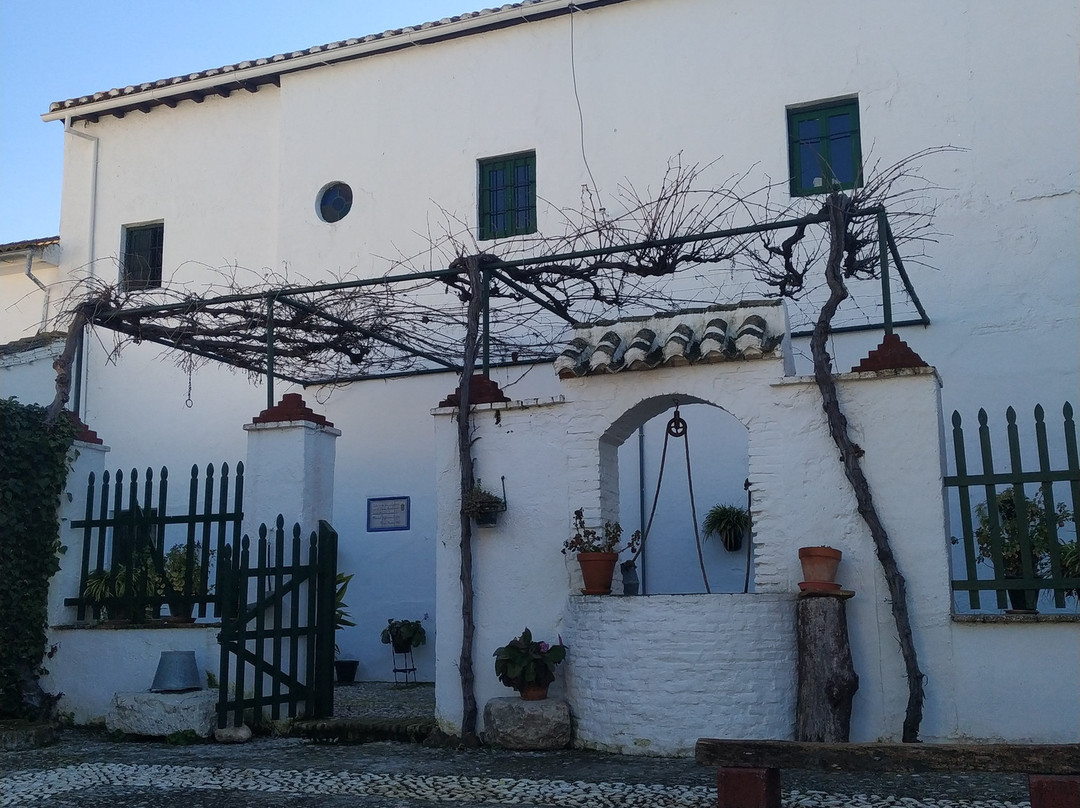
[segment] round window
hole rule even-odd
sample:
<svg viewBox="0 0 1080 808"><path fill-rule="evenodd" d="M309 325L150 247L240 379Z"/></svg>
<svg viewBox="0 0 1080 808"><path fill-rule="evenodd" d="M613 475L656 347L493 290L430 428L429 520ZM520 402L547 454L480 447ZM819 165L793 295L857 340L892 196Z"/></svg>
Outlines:
<svg viewBox="0 0 1080 808"><path fill-rule="evenodd" d="M329 223L333 223L341 220L348 214L352 206L353 196L350 186L341 182L335 182L324 188L319 197L318 206L318 211L322 220Z"/></svg>

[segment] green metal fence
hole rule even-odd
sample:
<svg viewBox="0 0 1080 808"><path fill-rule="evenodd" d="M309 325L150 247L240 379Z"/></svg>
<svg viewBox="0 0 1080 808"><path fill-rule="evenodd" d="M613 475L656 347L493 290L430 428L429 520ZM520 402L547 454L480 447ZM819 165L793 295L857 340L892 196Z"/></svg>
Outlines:
<svg viewBox="0 0 1080 808"><path fill-rule="evenodd" d="M333 714L333 675L337 549L337 534L327 522L320 520L318 532L312 532L304 548L299 524L293 526L291 539L287 541L283 518L278 516L272 538L263 524L255 548L246 535L235 551L223 554L221 602L223 606L219 676L218 726L255 724L281 719L283 708L289 718L296 717L302 705L306 718L324 718Z"/></svg>
<svg viewBox="0 0 1080 808"><path fill-rule="evenodd" d="M78 595L64 599L67 606L77 606L77 619L108 617L133 621L160 617L167 603L169 616L178 619L221 615L216 593L221 586L217 560L222 558L227 542L239 543L243 515L244 463L238 463L232 476L228 464L221 464L216 476L214 465L208 465L200 479L199 466L191 467L186 510L170 509L168 468L162 467L157 480L149 467L141 479L134 468L126 478L121 470L101 474L100 487L94 473L89 475L84 518L71 522L71 527L82 534Z"/></svg>
<svg viewBox="0 0 1080 808"><path fill-rule="evenodd" d="M989 419L984 409L978 412L978 440L982 471L969 470L961 416L957 411L952 415L955 474L945 478L945 485L956 492L949 499L959 514L961 536L952 538L962 551L962 570L954 569L952 590L967 593L970 609L984 608L981 593L993 593L997 608L1034 612L1041 591L1052 591L1053 608L1059 610L1078 597L1080 579L1075 514L1080 498L1080 463L1077 450L1077 432L1071 404L1065 403L1062 409L1062 444L1050 439L1042 405L1034 407L1036 470L1025 470L1017 414L1011 406L1006 413L1008 470L998 470L994 460ZM1064 452L1064 462L1052 462L1051 448Z"/></svg>

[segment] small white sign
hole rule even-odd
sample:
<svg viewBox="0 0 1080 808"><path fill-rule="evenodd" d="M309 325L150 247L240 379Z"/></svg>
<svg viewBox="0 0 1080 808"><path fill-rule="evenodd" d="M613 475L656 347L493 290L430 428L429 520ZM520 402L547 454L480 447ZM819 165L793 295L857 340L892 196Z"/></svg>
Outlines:
<svg viewBox="0 0 1080 808"><path fill-rule="evenodd" d="M410 530L410 497L393 497L367 498L367 532L375 532Z"/></svg>

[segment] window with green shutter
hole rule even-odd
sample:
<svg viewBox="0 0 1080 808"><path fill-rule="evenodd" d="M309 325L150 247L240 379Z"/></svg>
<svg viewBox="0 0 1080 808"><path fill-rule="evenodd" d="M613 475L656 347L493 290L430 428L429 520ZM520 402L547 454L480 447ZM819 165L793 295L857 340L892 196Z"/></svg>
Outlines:
<svg viewBox="0 0 1080 808"><path fill-rule="evenodd" d="M852 189L862 184L862 166L858 103L855 99L805 107L789 108L787 114L789 149L790 187L792 196L804 196L826 193L836 189Z"/></svg>
<svg viewBox="0 0 1080 808"><path fill-rule="evenodd" d="M488 240L536 232L536 168L535 151L479 160L478 204L479 240Z"/></svg>

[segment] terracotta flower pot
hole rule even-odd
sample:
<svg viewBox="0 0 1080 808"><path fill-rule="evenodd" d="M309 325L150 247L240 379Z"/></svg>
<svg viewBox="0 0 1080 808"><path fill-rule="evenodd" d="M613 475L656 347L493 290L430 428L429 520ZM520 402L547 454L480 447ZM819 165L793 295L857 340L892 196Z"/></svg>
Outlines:
<svg viewBox="0 0 1080 808"><path fill-rule="evenodd" d="M523 700L535 701L536 700L545 700L548 696L549 685L531 684L525 684L519 691L520 698Z"/></svg>
<svg viewBox="0 0 1080 808"><path fill-rule="evenodd" d="M598 552L596 553L579 553L577 557L583 575L584 587L581 592L587 595L601 595L610 594L614 570L619 555L613 552L607 553Z"/></svg>
<svg viewBox="0 0 1080 808"><path fill-rule="evenodd" d="M804 591L808 588L812 589L829 590L836 588L835 584L836 572L842 556L842 551L827 546L799 547L799 557L803 572L804 584L810 584L810 587L802 587ZM827 584L828 586L815 587L814 584Z"/></svg>

